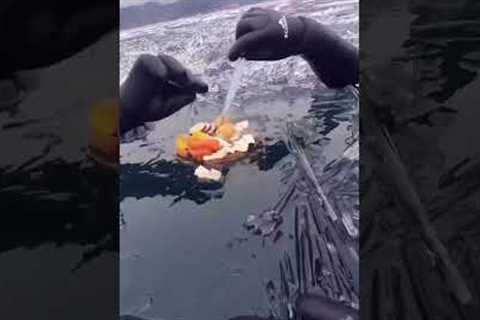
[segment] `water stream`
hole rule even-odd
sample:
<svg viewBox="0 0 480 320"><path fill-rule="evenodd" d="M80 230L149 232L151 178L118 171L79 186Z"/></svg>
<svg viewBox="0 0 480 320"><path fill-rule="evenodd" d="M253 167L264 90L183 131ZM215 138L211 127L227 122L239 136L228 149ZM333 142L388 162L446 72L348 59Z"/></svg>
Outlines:
<svg viewBox="0 0 480 320"><path fill-rule="evenodd" d="M242 76L245 70L246 65L246 61L242 58L240 58L240 59L236 61L229 89L228 89L224 107L222 111L221 115L226 115L230 108L234 99L239 88Z"/></svg>

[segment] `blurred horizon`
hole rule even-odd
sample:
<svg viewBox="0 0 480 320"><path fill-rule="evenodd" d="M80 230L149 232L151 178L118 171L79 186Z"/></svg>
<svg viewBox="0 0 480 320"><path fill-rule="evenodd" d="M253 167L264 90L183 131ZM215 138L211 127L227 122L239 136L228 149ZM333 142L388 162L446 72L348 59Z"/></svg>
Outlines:
<svg viewBox="0 0 480 320"><path fill-rule="evenodd" d="M124 30L143 26L182 18L198 14L202 14L224 9L232 8L255 3L263 2L266 0L198 0L194 1L188 0L120 0L120 29Z"/></svg>

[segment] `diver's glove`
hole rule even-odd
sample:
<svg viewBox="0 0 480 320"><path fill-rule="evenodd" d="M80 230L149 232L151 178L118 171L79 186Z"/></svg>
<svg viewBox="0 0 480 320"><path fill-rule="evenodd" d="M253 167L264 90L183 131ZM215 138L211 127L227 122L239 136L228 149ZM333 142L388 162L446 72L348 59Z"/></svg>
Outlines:
<svg viewBox="0 0 480 320"><path fill-rule="evenodd" d="M197 93L204 93L208 91L208 85L196 77L192 75L190 71L186 69L175 59L166 55L161 54L157 56L151 55L143 55L138 58L124 83L120 89L121 111L121 134L144 123L159 120L165 118L179 110L184 106L194 101Z"/></svg>
<svg viewBox="0 0 480 320"><path fill-rule="evenodd" d="M358 82L358 51L355 46L340 37L330 29L312 19L304 17L285 16L278 12L273 10L258 8L252 8L243 15L237 25L236 32L236 41L229 51L228 57L232 61L242 57L248 60L278 60L295 55L302 55L309 63L319 78L329 87L341 87Z"/></svg>
<svg viewBox="0 0 480 320"><path fill-rule="evenodd" d="M304 22L297 17L285 16L278 12L273 10L260 8L252 8L243 15L237 25L236 30L236 41L229 51L228 57L232 62L242 56L248 60L279 60L294 55L302 54L302 46L305 29Z"/></svg>

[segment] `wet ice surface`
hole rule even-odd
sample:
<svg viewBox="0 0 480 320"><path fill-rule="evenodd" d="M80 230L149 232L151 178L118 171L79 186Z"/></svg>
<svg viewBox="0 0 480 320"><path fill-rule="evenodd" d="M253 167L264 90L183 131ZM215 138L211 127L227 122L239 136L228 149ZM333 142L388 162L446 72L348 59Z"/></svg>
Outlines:
<svg viewBox="0 0 480 320"><path fill-rule="evenodd" d="M299 58L291 58L278 62L248 62L238 91L228 113L235 119L248 121L265 144L248 158L228 169L224 183L199 184L191 166L178 162L175 156L174 139L178 133L187 131L194 123L211 120L222 111L234 66L227 61L226 54L233 41L234 27L239 15L249 7L234 9L121 32L121 80L125 77L138 54L161 52L172 55L207 81L210 86L210 92L176 114L136 133L141 139L127 138L121 146L122 177L121 194L121 313L163 319L228 319L235 316L253 314L264 316L272 314L285 319L285 307L304 291L320 293L347 305L356 307L358 293L355 282L358 222L358 193L356 179L358 168L358 144L350 137L352 120L358 109L356 97L349 91L328 90L318 82L306 63ZM358 42L358 4L352 1L272 1L261 5L317 17L354 43ZM312 185L312 176L289 150L286 141L294 139L312 169L318 183L333 209L338 215L335 222L323 209L318 193ZM285 262L295 268L294 277L281 275L287 272Z"/></svg>
<svg viewBox="0 0 480 320"><path fill-rule="evenodd" d="M46 241L83 243L81 245L94 244L110 234L113 219L109 221L95 218L95 193L114 182L110 173L103 174L88 157L86 150L88 146L88 133L85 129L91 105L98 100L117 94L117 86L109 79L115 76L115 66L111 62L111 46L116 40L116 36L112 33L68 59L61 61L50 67L18 73L19 78L24 79L25 90L17 95L16 104L12 105L0 100L0 143L4 151L0 159L0 172L2 179L0 186L1 204L16 214L10 215L5 223L8 229L18 228L18 234L23 233L30 222L34 226L36 220L58 231L39 234L28 240L19 240L20 245L26 241L36 245ZM112 68L110 73L98 70L95 66L101 63ZM71 229L78 230L89 229L88 236L82 238L81 232L70 232ZM90 223L82 220L82 215L92 216ZM73 73L78 77L74 83L69 81ZM30 206L25 206L24 200L31 202ZM5 247L14 244L6 241ZM74 206L75 210L63 211ZM103 181L103 186L99 188L99 181ZM82 259L80 251L78 259Z"/></svg>
<svg viewBox="0 0 480 320"><path fill-rule="evenodd" d="M366 59L361 63L377 75L375 85L363 85L362 97L371 96L372 100L362 100L362 116L369 107L377 107L384 118L389 118L388 129L391 140L400 157L400 163L408 174L407 180L413 187L392 187L392 182L398 180L399 171L387 167L386 174L381 176L373 145L365 143L369 130L364 130L362 153L362 262L362 290L369 293L362 297L362 318L386 318L396 315L413 319L439 318L464 319L477 319L480 308L478 279L480 279L479 238L480 151L477 143L480 131L475 129L478 125L478 95L480 84L478 77L478 39L480 32L477 20L471 20L480 13L479 3L474 1L440 3L433 5L430 0L381 2L386 6L371 7L364 11L363 21L367 27L362 32L366 38L381 41L389 51L380 52L375 44L362 46ZM405 210L406 204L418 195L420 205L413 210ZM380 71L383 64L391 62L380 59L384 55L394 60L387 73ZM398 193L412 190L409 197ZM389 32L382 31L386 24L390 25ZM470 294L474 299L466 303ZM372 92L381 93L373 97ZM439 250L443 245L446 250Z"/></svg>
<svg viewBox="0 0 480 320"><path fill-rule="evenodd" d="M0 91L0 142L2 149L0 160L0 210L2 214L2 241L0 245L0 263L2 267L1 289L9 291L1 296L8 296L9 302L0 306L0 315L14 313L16 318L31 318L32 313L39 318L51 318L51 310L58 310L57 316L68 318L76 310L73 301L82 301L91 307L80 311L89 319L116 309L111 292L116 292L113 267L118 259L115 253L117 243L115 205L118 197L116 175L96 166L87 156L88 137L86 128L91 105L98 100L117 95L118 85L111 80L116 77L117 65L113 62L111 48L116 45L117 33L112 33L73 56L48 67L18 74L26 90L16 95L12 87L4 82ZM67 297L73 304L66 307L66 300L58 297ZM106 276L97 282L99 274L105 271ZM112 297L112 301L97 298ZM99 64L104 66L101 71L97 68ZM96 296L86 293L96 291ZM46 287L51 294L45 295Z"/></svg>

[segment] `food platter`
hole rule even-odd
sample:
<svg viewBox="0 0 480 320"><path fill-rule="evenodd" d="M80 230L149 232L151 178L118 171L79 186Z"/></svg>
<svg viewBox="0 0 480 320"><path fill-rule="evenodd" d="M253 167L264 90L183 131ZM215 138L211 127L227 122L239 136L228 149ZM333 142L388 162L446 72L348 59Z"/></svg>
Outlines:
<svg viewBox="0 0 480 320"><path fill-rule="evenodd" d="M201 179L212 180L219 181L222 177L221 173L222 169L248 156L258 144L253 131L249 127L249 122L245 121L235 122L228 118L222 116L209 123L203 122L195 124L190 130L188 134L181 134L177 136L176 143L176 151L179 158L183 161L187 161L196 165L195 175Z"/></svg>

